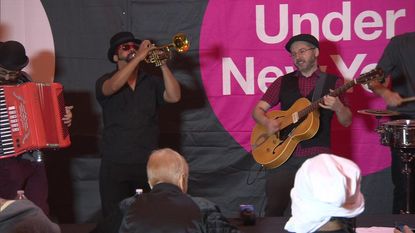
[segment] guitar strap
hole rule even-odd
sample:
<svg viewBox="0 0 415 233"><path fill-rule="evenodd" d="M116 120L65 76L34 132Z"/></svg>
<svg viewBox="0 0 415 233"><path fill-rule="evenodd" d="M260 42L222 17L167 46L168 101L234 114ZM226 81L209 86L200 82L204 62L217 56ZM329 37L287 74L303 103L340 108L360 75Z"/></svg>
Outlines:
<svg viewBox="0 0 415 233"><path fill-rule="evenodd" d="M316 83L316 86L313 93L312 102L313 102L320 98L323 90L324 85L326 80L327 74L323 72L321 72L318 79Z"/></svg>

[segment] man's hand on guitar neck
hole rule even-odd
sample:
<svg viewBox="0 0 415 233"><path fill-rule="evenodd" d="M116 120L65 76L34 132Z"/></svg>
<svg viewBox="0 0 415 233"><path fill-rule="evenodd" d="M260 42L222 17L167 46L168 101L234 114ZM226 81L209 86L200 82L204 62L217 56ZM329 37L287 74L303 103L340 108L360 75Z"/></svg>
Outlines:
<svg viewBox="0 0 415 233"><path fill-rule="evenodd" d="M327 95L323 97L323 103L319 103L320 107L327 109L329 109L335 112L340 112L340 111L344 106L343 104L338 97L334 97L329 95Z"/></svg>

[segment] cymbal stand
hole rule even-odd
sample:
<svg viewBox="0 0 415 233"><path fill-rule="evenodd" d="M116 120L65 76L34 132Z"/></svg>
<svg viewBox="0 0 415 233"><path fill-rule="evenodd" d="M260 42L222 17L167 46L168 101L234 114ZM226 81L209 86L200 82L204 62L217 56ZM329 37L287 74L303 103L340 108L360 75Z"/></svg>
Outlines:
<svg viewBox="0 0 415 233"><path fill-rule="evenodd" d="M383 116L375 116L376 122L378 123L376 123L377 125L375 129L375 132L380 133L382 133L384 129L383 128L382 126L381 128L381 120Z"/></svg>
<svg viewBox="0 0 415 233"><path fill-rule="evenodd" d="M399 149L400 153L400 158L404 165L402 168L401 173L405 175L406 177L406 210L401 210L402 215L403 214L410 214L411 187L411 175L412 171L411 166L414 159L414 153L409 150L410 151L406 151L403 149Z"/></svg>
<svg viewBox="0 0 415 233"><path fill-rule="evenodd" d="M380 119L383 117L381 116L375 116L375 118L377 122L377 126L375 130L377 132L381 131L380 130Z"/></svg>

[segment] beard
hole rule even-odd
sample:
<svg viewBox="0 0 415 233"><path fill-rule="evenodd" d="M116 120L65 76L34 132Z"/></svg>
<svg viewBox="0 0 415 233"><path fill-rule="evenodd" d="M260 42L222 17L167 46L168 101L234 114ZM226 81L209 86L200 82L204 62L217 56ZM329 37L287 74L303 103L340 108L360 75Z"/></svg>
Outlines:
<svg viewBox="0 0 415 233"><path fill-rule="evenodd" d="M317 58L313 56L314 57L310 57L310 59L306 59L302 58L296 60L295 63L295 64L299 71L303 73L307 73L314 69L316 67L317 63Z"/></svg>
<svg viewBox="0 0 415 233"><path fill-rule="evenodd" d="M131 51L127 56L119 56L119 60L124 61L128 62L126 63L130 62L136 55L136 52L135 51Z"/></svg>

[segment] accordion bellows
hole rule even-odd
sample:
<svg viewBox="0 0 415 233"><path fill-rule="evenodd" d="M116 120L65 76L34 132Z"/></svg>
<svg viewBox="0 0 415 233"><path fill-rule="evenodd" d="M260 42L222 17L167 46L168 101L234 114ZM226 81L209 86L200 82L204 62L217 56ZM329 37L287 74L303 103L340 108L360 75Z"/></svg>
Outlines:
<svg viewBox="0 0 415 233"><path fill-rule="evenodd" d="M62 85L58 83L39 83L29 82L24 84L9 86L0 86L0 159L19 155L26 152L45 149L56 149L68 147L71 143L68 129L62 120L65 113L65 108Z"/></svg>

